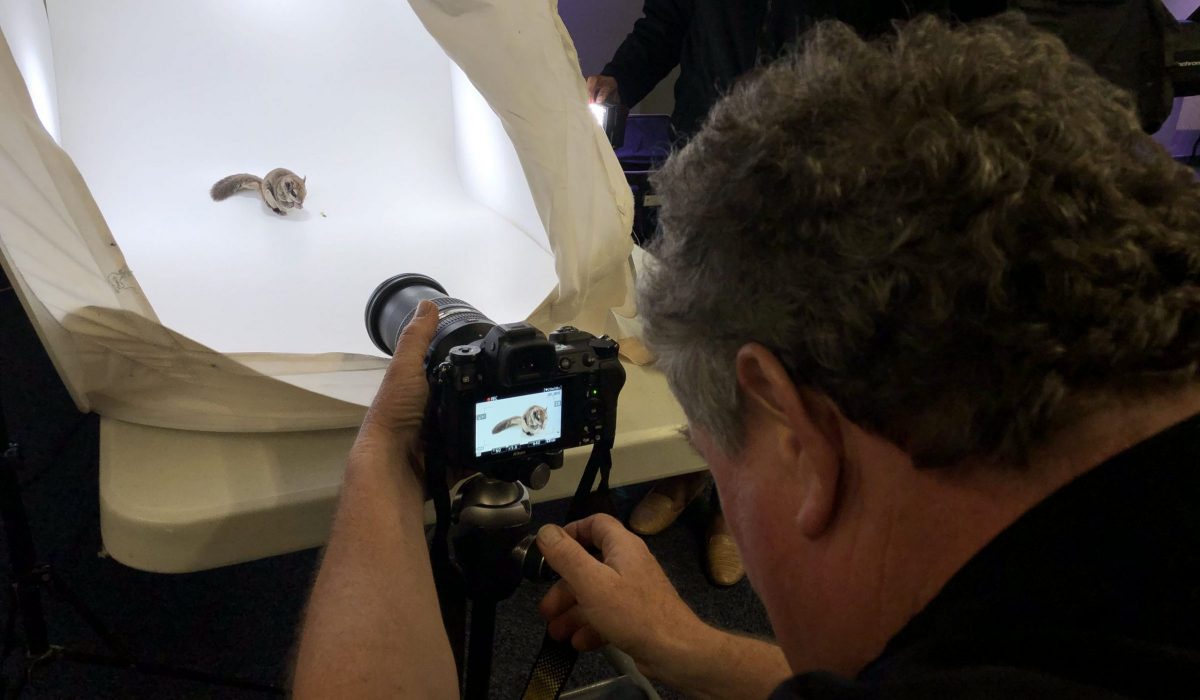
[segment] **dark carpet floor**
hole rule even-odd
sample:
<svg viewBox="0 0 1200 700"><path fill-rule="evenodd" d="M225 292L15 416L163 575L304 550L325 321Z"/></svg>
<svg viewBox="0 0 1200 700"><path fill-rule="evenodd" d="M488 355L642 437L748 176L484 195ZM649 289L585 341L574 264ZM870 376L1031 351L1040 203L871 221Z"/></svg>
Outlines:
<svg viewBox="0 0 1200 700"><path fill-rule="evenodd" d="M311 550L193 574L160 576L130 569L104 556L98 527L97 418L76 412L13 292L0 291L0 392L11 438L20 444L25 459L20 478L40 561L51 564L70 590L106 623L137 659L271 684L284 685L297 626L319 555ZM683 596L702 617L724 628L769 635L769 626L759 602L746 582L725 590L710 586L702 572L702 543L707 504L699 501L671 528L648 543ZM190 681L158 677L123 668L106 668L58 660L41 665L23 687L21 698L253 698L269 696ZM544 633L535 605L546 587L527 584L499 608L492 697L516 698ZM103 646L79 616L57 596L46 597L46 614L51 642L82 651L103 652ZM614 675L599 653L582 656L572 677L572 688ZM19 650L2 661L5 691L13 690L28 662ZM646 487L634 487L617 491L618 510L627 514ZM566 508L559 502L534 507L537 520L559 522ZM0 565L0 583L10 589L9 567ZM0 290L9 284L0 276Z"/></svg>

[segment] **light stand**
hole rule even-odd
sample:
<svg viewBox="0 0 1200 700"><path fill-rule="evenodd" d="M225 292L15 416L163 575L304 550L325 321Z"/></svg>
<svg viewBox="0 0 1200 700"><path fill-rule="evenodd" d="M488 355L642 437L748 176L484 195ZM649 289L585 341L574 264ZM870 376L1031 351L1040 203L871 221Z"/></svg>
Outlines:
<svg viewBox="0 0 1200 700"><path fill-rule="evenodd" d="M9 609L4 629L1 663L17 648L18 627L24 642L27 664L21 677L9 691L15 697L37 670L57 660L128 669L148 674L281 695L282 688L190 670L136 660L116 638L99 617L79 599L49 564L38 564L27 513L21 495L19 475L22 459L19 445L10 441L0 404L0 446L4 450L0 462L0 511L10 568ZM104 644L110 653L106 655L81 651L50 643L42 597L44 592L68 604Z"/></svg>

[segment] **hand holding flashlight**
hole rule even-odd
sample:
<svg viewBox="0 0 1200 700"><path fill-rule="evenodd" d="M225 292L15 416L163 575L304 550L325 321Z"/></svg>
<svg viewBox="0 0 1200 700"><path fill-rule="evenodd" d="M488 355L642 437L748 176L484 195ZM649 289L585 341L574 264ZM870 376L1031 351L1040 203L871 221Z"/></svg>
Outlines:
<svg viewBox="0 0 1200 700"><path fill-rule="evenodd" d="M619 104L620 99L618 89L618 83L614 77L603 75L594 75L588 77L586 82L589 101L595 104L610 104L609 100L612 99L611 104Z"/></svg>

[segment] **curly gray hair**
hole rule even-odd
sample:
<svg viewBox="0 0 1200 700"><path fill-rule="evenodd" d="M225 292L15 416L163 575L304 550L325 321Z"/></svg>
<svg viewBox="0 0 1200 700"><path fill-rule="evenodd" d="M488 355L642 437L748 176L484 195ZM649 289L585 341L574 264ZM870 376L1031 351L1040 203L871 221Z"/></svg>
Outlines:
<svg viewBox="0 0 1200 700"><path fill-rule="evenodd" d="M727 455L740 451L744 434L733 358L743 343L760 342L777 354L795 382L828 395L849 419L903 447L919 465L947 464L970 455L1023 464L1031 448L1101 398L1195 380L1200 342L1200 194L1192 174L1143 134L1129 96L1070 55L1059 39L1031 28L1020 16L1009 15L959 28L927 17L898 28L896 35L870 44L837 23L819 25L797 51L742 81L714 108L700 134L668 162L654 181L663 198L660 240L638 293L648 339L691 421L707 431Z"/></svg>

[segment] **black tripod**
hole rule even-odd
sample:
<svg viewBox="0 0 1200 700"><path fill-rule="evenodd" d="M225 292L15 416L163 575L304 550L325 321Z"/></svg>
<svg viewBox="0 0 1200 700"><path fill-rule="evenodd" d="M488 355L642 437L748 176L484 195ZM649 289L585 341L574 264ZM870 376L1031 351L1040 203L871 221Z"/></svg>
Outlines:
<svg viewBox="0 0 1200 700"><path fill-rule="evenodd" d="M0 462L0 511L10 564L9 608L4 630L1 663L17 648L18 630L23 641L27 664L23 672L10 688L4 678L5 695L17 696L37 670L58 660L129 669L148 674L282 695L282 689L248 681L224 678L207 673L136 660L111 632L99 617L76 596L49 564L38 564L26 510L22 499L19 476L22 459L19 445L10 441L2 409L0 405L0 447L4 450ZM43 603L43 594L51 595L66 603L103 642L109 654L97 654L50 643Z"/></svg>
<svg viewBox="0 0 1200 700"><path fill-rule="evenodd" d="M550 581L557 577L549 568L536 545L528 489L519 482L507 482L478 475L461 485L454 507L454 523L450 534L456 563L461 571L464 597L470 601L470 631L465 660L464 698L487 698L490 678L497 604L511 596L524 579L535 581Z"/></svg>
<svg viewBox="0 0 1200 700"><path fill-rule="evenodd" d="M461 676L464 697L468 700L487 699L490 678L497 604L513 595L523 580L550 581L557 578L537 547L528 490L520 481L502 480L479 474L462 483L452 504L446 478L448 472L442 453L431 449L427 457L426 486L434 501L438 520L429 545L442 615ZM523 696L527 700L549 700L558 698L574 666L578 653L568 644L558 642L546 635ZM574 519L599 510L596 502L608 500L608 474L611 467L611 442L595 445L572 502L569 518ZM514 459L511 471L536 488L547 484L551 470L562 464L562 453ZM470 636L466 635L466 602L470 601ZM591 490L599 477L599 491Z"/></svg>

